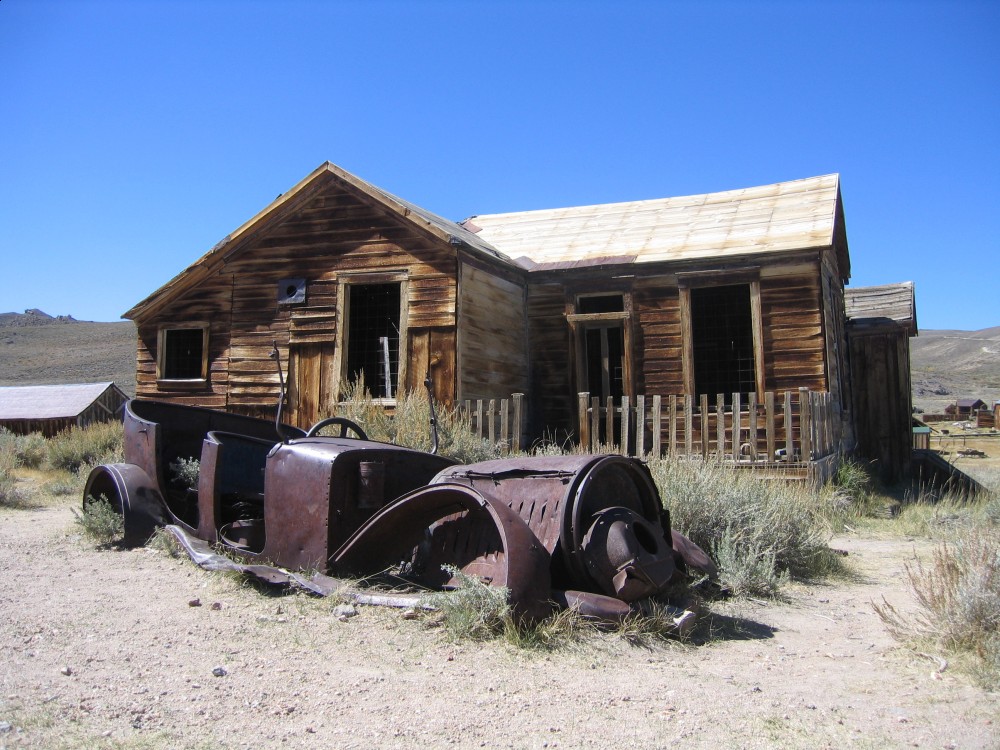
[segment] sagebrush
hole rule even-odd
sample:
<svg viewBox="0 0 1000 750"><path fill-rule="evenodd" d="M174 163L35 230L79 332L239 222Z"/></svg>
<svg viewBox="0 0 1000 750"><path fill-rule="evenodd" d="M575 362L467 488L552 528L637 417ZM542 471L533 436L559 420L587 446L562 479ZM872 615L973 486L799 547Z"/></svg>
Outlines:
<svg viewBox="0 0 1000 750"><path fill-rule="evenodd" d="M84 428L74 427L58 435L49 441L48 450L48 463L53 468L73 472L77 472L86 467L107 463L123 462L124 429L121 422L94 423Z"/></svg>
<svg viewBox="0 0 1000 750"><path fill-rule="evenodd" d="M75 521L85 535L92 540L99 546L109 547L115 545L124 538L124 520L121 512L104 495L95 498L91 496L85 498L83 513L74 510Z"/></svg>
<svg viewBox="0 0 1000 750"><path fill-rule="evenodd" d="M918 560L907 566L908 581L920 608L915 615L905 615L885 600L875 606L875 610L896 638L916 646L928 645L950 653L973 658L972 672L989 688L1000 688L1000 526L989 525L979 528L973 528L949 541L940 543L927 566Z"/></svg>
<svg viewBox="0 0 1000 750"><path fill-rule="evenodd" d="M822 508L825 501L822 495L805 486L761 478L717 462L653 458L648 463L664 504L670 512L672 526L689 537L718 562L722 584L738 595L774 596L787 576L806 578L830 572L839 565L828 547L830 532Z"/></svg>

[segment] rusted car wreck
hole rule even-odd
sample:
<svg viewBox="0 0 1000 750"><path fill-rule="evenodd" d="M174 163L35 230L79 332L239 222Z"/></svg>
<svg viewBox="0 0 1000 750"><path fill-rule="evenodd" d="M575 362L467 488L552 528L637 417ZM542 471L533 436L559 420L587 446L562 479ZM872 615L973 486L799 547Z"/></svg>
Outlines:
<svg viewBox="0 0 1000 750"><path fill-rule="evenodd" d="M90 473L84 492L84 506L103 497L123 513L126 545L142 545L159 526L168 526L199 564L235 568L276 583L295 583L322 594L338 587L336 576L371 576L391 569L396 579L433 590L453 586L455 569L494 586L507 587L515 614L530 619L542 618L556 607L574 606L591 617L614 620L626 616L638 601L663 592L693 568L712 576L716 567L698 547L673 530L649 472L641 461L615 455L586 455L518 457L465 465L441 456L368 439L361 427L343 418L324 419L306 432L275 422L202 408L135 399L125 407L125 463L100 465ZM184 482L170 470L180 462L197 466L197 482ZM339 437L320 434L329 426L339 428ZM228 556L215 555L211 545L223 546ZM311 576L296 571L320 571Z"/></svg>

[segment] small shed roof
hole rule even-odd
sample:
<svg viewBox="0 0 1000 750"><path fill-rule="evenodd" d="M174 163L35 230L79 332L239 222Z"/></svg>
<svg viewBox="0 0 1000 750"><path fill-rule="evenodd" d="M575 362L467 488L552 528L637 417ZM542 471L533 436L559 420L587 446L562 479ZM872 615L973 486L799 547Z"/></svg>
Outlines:
<svg viewBox="0 0 1000 750"><path fill-rule="evenodd" d="M876 325L880 323L892 322L901 326L912 336L918 335L914 286L912 281L893 284L845 289L845 307L847 318L853 323L861 325Z"/></svg>
<svg viewBox="0 0 1000 750"><path fill-rule="evenodd" d="M843 277L849 278L849 263L839 187L839 175L834 174L763 186L699 195L577 207L473 216L461 224L504 254L532 269L570 267L591 261L607 263L642 263L691 260L723 256L728 257L836 246Z"/></svg>
<svg viewBox="0 0 1000 750"><path fill-rule="evenodd" d="M0 420L13 420L22 419L29 420L71 418L77 417L110 388L117 388L112 381L99 383L0 387Z"/></svg>

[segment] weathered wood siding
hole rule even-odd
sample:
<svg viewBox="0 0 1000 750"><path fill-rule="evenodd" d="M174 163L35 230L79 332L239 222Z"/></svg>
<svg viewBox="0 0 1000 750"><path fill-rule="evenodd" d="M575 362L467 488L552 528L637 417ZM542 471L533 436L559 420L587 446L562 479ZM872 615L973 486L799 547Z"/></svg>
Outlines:
<svg viewBox="0 0 1000 750"><path fill-rule="evenodd" d="M528 393L528 352L526 304L527 292L525 282L520 279L504 278L497 273L469 262L461 264L459 287L459 318L461 322L458 331L459 383L458 400L471 400L509 397L514 393Z"/></svg>
<svg viewBox="0 0 1000 750"><path fill-rule="evenodd" d="M682 349L682 327L679 294L676 284L656 284L650 280L637 285L633 300L637 325L636 340L639 365L635 370L639 373L637 387L638 393L661 394L684 394L683 356Z"/></svg>
<svg viewBox="0 0 1000 750"><path fill-rule="evenodd" d="M263 228L232 253L220 268L152 319L139 320L138 393L144 396L249 412L273 409L278 397L278 378L273 361L268 356L276 340L287 373L290 347L336 344L339 283L350 274L351 283L365 283L364 273L395 273L405 277L406 340L400 342L401 372L405 372L404 388L420 387L426 372L427 351L438 352L441 365L435 368L436 396L451 403L455 396L454 345L456 316L457 262L453 248L366 200L339 183L332 182L307 198L283 219ZM201 388L156 382L157 331L163 324L210 321L208 382ZM306 303L277 305L277 281L290 278L306 278ZM321 383L310 383L307 372L296 374L298 390L320 393ZM316 402L300 413L332 407Z"/></svg>
<svg viewBox="0 0 1000 750"><path fill-rule="evenodd" d="M216 408L226 408L230 368L230 329L232 313L231 301L234 282L232 273L219 273L208 277L165 313L153 319L136 321L138 337L136 391L138 397L173 401L178 403ZM183 382L157 381L158 330L163 327L185 327L195 323L209 323L208 352L208 377L202 386Z"/></svg>
<svg viewBox="0 0 1000 750"><path fill-rule="evenodd" d="M813 275L793 276L762 276L760 283L765 379L765 390L781 391L802 388L821 392L827 390L824 334L822 316L820 281L817 273Z"/></svg>
<svg viewBox="0 0 1000 750"><path fill-rule="evenodd" d="M912 408L908 337L905 331L899 330L849 331L851 356L850 361L853 384L853 415L859 454L865 458L878 461L881 478L888 483L894 483L908 473L912 443Z"/></svg>
<svg viewBox="0 0 1000 750"><path fill-rule="evenodd" d="M566 305L564 286L558 283L529 283L527 308L531 354L530 372L531 386L529 401L531 428L536 438L547 434L558 439L574 430L575 397L573 379L574 360L570 345L570 335L565 317Z"/></svg>

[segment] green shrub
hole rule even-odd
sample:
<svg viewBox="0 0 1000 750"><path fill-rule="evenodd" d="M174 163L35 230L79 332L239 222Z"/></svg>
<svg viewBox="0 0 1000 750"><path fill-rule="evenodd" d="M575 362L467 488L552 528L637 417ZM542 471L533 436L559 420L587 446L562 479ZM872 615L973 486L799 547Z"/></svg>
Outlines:
<svg viewBox="0 0 1000 750"><path fill-rule="evenodd" d="M124 538L124 519L121 513L104 495L97 498L88 496L84 504L84 509L81 514L74 510L75 521L81 528L84 534L100 546L108 547L117 543Z"/></svg>
<svg viewBox="0 0 1000 750"><path fill-rule="evenodd" d="M169 464L173 484L186 489L197 489L199 480L200 464L200 459L179 457Z"/></svg>
<svg viewBox="0 0 1000 750"><path fill-rule="evenodd" d="M12 455L16 466L28 468L38 468L46 460L48 447L45 438L39 433L33 433L26 435L19 435L9 431L4 428L0 428L0 453L8 453Z"/></svg>
<svg viewBox="0 0 1000 750"><path fill-rule="evenodd" d="M885 600L874 608L896 638L917 647L927 642L947 652L972 657L973 663L970 671L992 690L1000 686L1000 526L989 525L979 528L972 528L952 541L943 543L935 550L931 563L926 566L918 560L907 571L910 585L921 609L916 616L903 615Z"/></svg>
<svg viewBox="0 0 1000 750"><path fill-rule="evenodd" d="M806 578L824 574L836 568L837 562L827 545L829 532L819 507L823 501L818 494L803 486L767 479L714 462L654 459L648 463L665 505L669 509L673 527L690 538L719 563L721 582L737 595L774 595L787 575Z"/></svg>
<svg viewBox="0 0 1000 750"><path fill-rule="evenodd" d="M48 460L52 468L75 472L86 466L123 461L123 445L124 435L123 426L119 421L110 423L96 423L83 428L74 427L58 435L49 442L49 451Z"/></svg>

